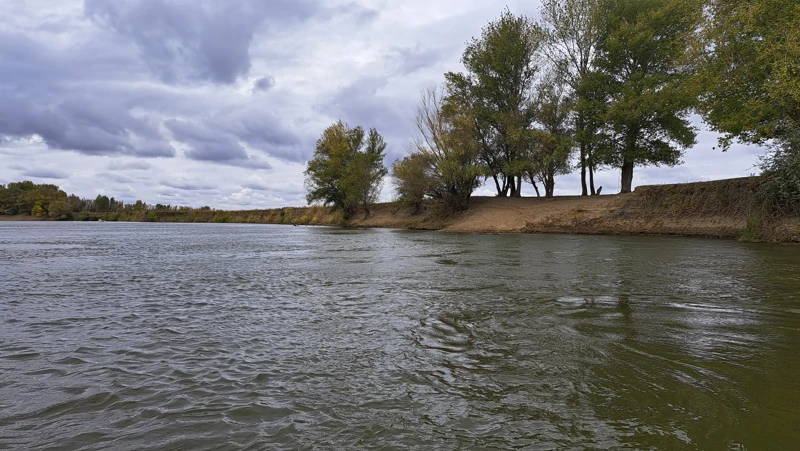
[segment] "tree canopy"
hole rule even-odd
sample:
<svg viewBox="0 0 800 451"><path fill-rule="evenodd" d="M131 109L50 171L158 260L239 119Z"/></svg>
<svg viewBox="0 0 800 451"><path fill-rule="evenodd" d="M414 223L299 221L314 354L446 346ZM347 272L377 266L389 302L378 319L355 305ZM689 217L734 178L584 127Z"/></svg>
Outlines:
<svg viewBox="0 0 800 451"><path fill-rule="evenodd" d="M682 152L695 143L696 134L688 119L691 109L696 103L696 96L691 89L692 68L685 59L687 49L691 48L694 32L701 23L702 5L698 0L654 0L646 2L627 0L600 0L600 22L597 49L597 75L591 79L599 85L594 88L605 93L607 104L601 120L605 123L605 162L622 170L621 193L631 192L634 167L638 165L674 165L679 163Z"/></svg>
<svg viewBox="0 0 800 451"><path fill-rule="evenodd" d="M571 119L574 123L574 137L579 149L579 165L581 172L581 192L583 196L596 193L593 178L597 163L593 157L595 146L595 138L599 124L593 119L591 97L579 88L588 83L587 77L594 67L599 32L598 27L598 2L594 0L544 0L542 6L542 24L547 40L544 52L558 75L573 91L574 99L573 109L575 113ZM589 184L587 185L587 172L589 176Z"/></svg>
<svg viewBox="0 0 800 451"><path fill-rule="evenodd" d="M448 97L445 90L433 87L423 90L420 103L414 121L418 134L413 140L409 156L395 162L391 168L399 200L418 209L424 197L444 200L447 206L456 211L467 209L471 194L480 184L480 178L485 172L479 161L479 146L473 126L475 120L470 115L470 110L460 103L460 98L456 95Z"/></svg>
<svg viewBox="0 0 800 451"><path fill-rule="evenodd" d="M789 135L800 126L800 3L795 0L708 0L708 11L702 34L704 39L698 65L703 88L699 105L706 122L713 129L725 134L722 144L727 147L734 138L751 143L762 143L767 140Z"/></svg>
<svg viewBox="0 0 800 451"><path fill-rule="evenodd" d="M506 9L498 19L488 24L483 30L480 38L473 38L463 53L462 60L467 72L445 74L452 95L462 99L459 103L469 108L480 147L480 157L495 183L498 196L519 196L526 162L524 158L529 143L528 134L535 111L532 100L535 78L540 69L535 55L544 43L544 35L540 27L531 19L525 16L516 16Z"/></svg>
<svg viewBox="0 0 800 451"><path fill-rule="evenodd" d="M316 145L314 156L308 163L305 173L308 192L306 198L309 204L316 203L334 206L341 209L345 219L361 208L368 214L370 204L376 202L380 193L381 181L388 171L383 163L386 144L382 136L373 128L367 135L362 127L350 128L345 122L339 121L324 130Z"/></svg>

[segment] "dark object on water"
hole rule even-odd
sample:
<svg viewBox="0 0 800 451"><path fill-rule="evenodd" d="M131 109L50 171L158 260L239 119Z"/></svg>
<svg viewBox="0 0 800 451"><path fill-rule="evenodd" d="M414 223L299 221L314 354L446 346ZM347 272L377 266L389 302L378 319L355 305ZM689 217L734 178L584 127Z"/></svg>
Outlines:
<svg viewBox="0 0 800 451"><path fill-rule="evenodd" d="M596 194L596 195L600 195L603 187L601 186L597 189Z"/></svg>
<svg viewBox="0 0 800 451"><path fill-rule="evenodd" d="M292 222L290 223L294 226L296 226L298 225L294 222Z"/></svg>

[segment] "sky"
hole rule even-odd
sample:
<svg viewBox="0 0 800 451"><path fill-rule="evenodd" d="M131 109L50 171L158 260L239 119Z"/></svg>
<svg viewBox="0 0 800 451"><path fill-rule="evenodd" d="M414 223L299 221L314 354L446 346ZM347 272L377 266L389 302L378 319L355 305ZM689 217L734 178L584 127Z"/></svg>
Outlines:
<svg viewBox="0 0 800 451"><path fill-rule="evenodd" d="M412 119L422 89L441 83L445 72L464 70L459 60L467 42L501 14L504 4L481 0L1 0L0 35L0 184L24 180L58 185L67 192L92 199L101 193L120 200L224 209L266 208L305 205L304 168L323 129L340 119L352 126L375 127L388 142L386 165L405 155L414 134ZM698 129L697 145L686 151L682 166L636 168L633 186L711 180L751 175L764 149L739 144L724 153L717 147L717 135L705 128L699 118L692 117ZM578 172L557 178L556 195L580 194ZM539 18L539 1L505 1L512 13ZM611 169L596 174L605 194L619 191L620 171ZM393 199L392 182L387 178L381 196L384 201ZM487 185L474 194L494 195L494 187ZM523 195L534 195L531 184L524 184Z"/></svg>

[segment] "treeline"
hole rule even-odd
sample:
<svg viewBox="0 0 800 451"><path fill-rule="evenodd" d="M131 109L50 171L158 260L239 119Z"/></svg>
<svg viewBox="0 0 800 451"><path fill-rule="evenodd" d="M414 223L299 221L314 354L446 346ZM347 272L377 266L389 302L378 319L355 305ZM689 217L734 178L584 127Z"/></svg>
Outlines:
<svg viewBox="0 0 800 451"><path fill-rule="evenodd" d="M520 196L524 181L531 184L537 195L553 196L556 176L579 170L582 196L600 194L593 175L600 169L617 169L620 175L622 193L631 192L636 167L680 164L684 151L695 144L697 131L690 123L690 114L700 114L709 128L722 134L720 145L724 151L734 141L773 146L762 162L766 191L776 206L800 211L800 77L800 3L795 0L543 0L540 21L506 11L469 42L462 55L463 71L444 73L444 84L424 90L414 121L417 131L408 155L390 166L399 202L419 209L425 199L440 199L453 210L467 209L471 193L485 181L494 186L497 196ZM367 205L380 185L382 165L355 163L361 153L363 130L339 122L324 132L306 172L309 202L338 206L351 215L355 207Z"/></svg>
<svg viewBox="0 0 800 451"><path fill-rule="evenodd" d="M124 216L118 215L114 219L145 220L149 213L151 220L158 212L181 211L210 211L211 207L205 206L198 209L182 206L174 206L167 204L148 204L140 200L133 203L127 203L105 195L99 195L93 199L79 197L73 194L68 194L57 186L52 184L36 184L30 181L12 182L7 185L0 185L0 214L11 215L25 214L40 217L49 217L62 220L96 219L100 216L94 216L90 213L111 213L128 214Z"/></svg>

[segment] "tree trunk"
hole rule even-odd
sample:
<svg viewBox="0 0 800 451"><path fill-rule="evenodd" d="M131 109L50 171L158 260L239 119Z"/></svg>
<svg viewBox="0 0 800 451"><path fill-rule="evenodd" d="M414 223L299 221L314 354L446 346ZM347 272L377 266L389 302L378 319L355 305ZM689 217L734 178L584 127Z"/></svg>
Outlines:
<svg viewBox="0 0 800 451"><path fill-rule="evenodd" d="M590 163L589 167L590 191L593 196L597 194L596 191L594 181L594 169L593 164Z"/></svg>
<svg viewBox="0 0 800 451"><path fill-rule="evenodd" d="M497 175L493 175L492 177L493 177L496 187L497 192L497 196L501 196L503 190L500 185L499 182Z"/></svg>
<svg viewBox="0 0 800 451"><path fill-rule="evenodd" d="M630 193L632 190L632 182L634 170L634 162L626 160L624 160L621 170L621 193Z"/></svg>
<svg viewBox="0 0 800 451"><path fill-rule="evenodd" d="M521 193L522 177L510 176L511 192L511 197L521 197Z"/></svg>
<svg viewBox="0 0 800 451"><path fill-rule="evenodd" d="M546 192L545 197L548 198L552 198L554 195L554 183L555 185L554 176L551 174L546 177L544 184L545 184L545 190Z"/></svg>
<svg viewBox="0 0 800 451"><path fill-rule="evenodd" d="M588 196L586 179L587 171L587 164L586 147L585 143L580 143L580 156L581 178L581 183L582 191L581 196Z"/></svg>
<svg viewBox="0 0 800 451"><path fill-rule="evenodd" d="M539 189L536 183L533 178L531 178L531 182L534 189L537 197L541 197Z"/></svg>

